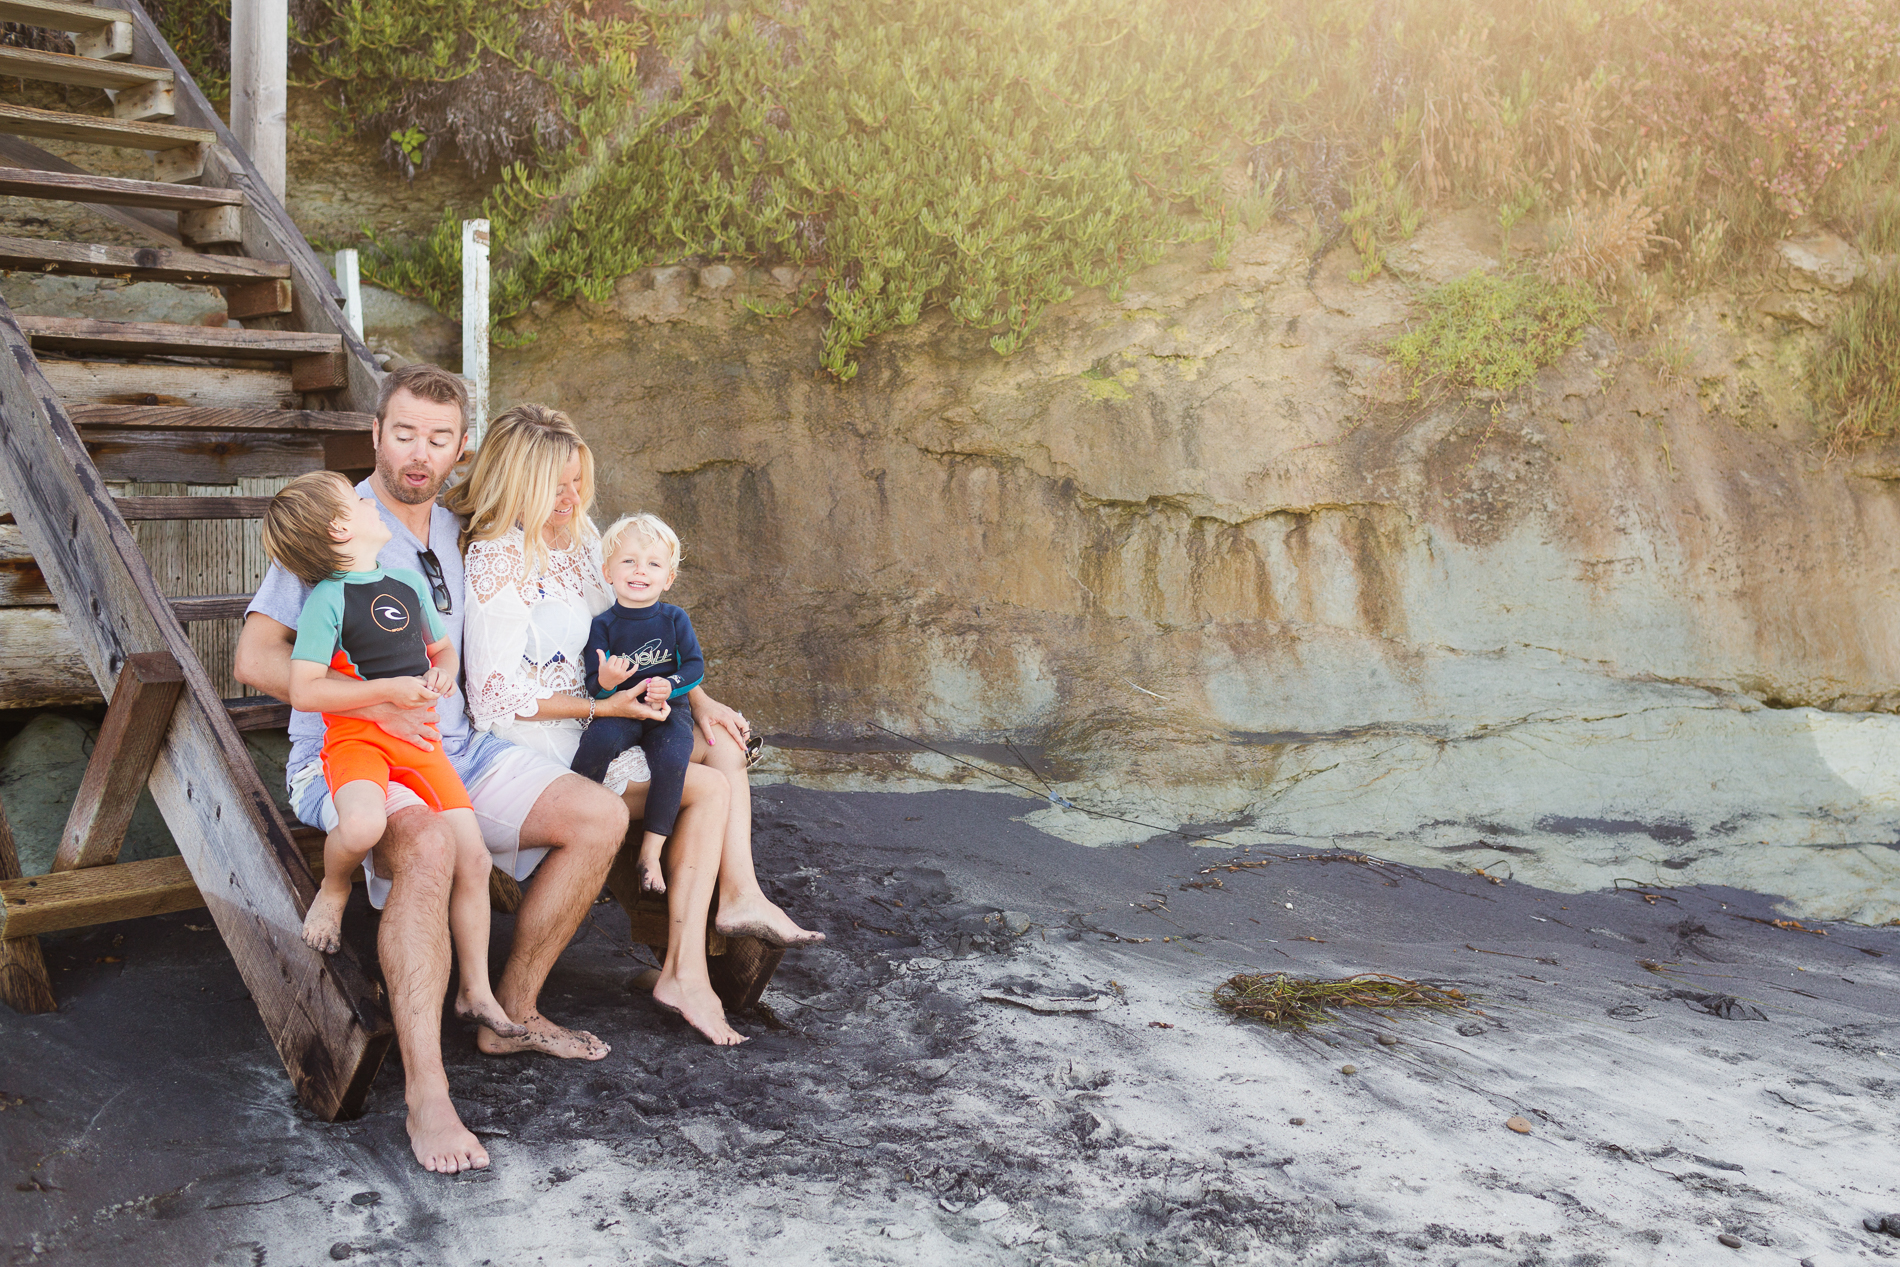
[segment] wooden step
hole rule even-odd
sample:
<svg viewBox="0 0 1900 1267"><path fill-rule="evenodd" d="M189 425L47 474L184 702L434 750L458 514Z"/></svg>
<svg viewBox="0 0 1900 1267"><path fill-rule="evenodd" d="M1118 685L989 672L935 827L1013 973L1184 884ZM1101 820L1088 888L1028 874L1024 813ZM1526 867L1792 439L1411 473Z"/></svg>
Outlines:
<svg viewBox="0 0 1900 1267"><path fill-rule="evenodd" d="M132 16L128 11L82 3L67 3L56 0L0 0L0 21L73 33L75 52L82 57L115 60L129 58L134 50Z"/></svg>
<svg viewBox="0 0 1900 1267"><path fill-rule="evenodd" d="M111 90L136 90L155 85L171 88L175 77L170 69L8 46L0 46L0 76Z"/></svg>
<svg viewBox="0 0 1900 1267"><path fill-rule="evenodd" d="M224 706L235 727L240 731L250 731L288 727L291 715L290 706L269 697L258 696L224 700Z"/></svg>
<svg viewBox="0 0 1900 1267"><path fill-rule="evenodd" d="M122 356L147 355L188 356L229 359L293 360L341 354L342 342L340 335L287 331L256 330L174 324L103 321L86 318L21 315L16 320L35 348L100 353Z"/></svg>
<svg viewBox="0 0 1900 1267"><path fill-rule="evenodd" d="M243 204L244 195L238 190L175 185L167 183L100 176L75 172L34 170L18 166L0 169L0 195L35 199L73 201L98 205L135 206L164 210L197 211Z"/></svg>
<svg viewBox="0 0 1900 1267"><path fill-rule="evenodd" d="M0 881L0 938L10 939L204 907L206 903L183 858L174 856L125 862ZM300 827L290 835L315 877L322 874L323 833Z"/></svg>
<svg viewBox="0 0 1900 1267"><path fill-rule="evenodd" d="M230 286L243 286L289 279L290 267L287 263L141 247L129 247L0 236L0 269L75 276L124 278L128 280Z"/></svg>
<svg viewBox="0 0 1900 1267"><path fill-rule="evenodd" d="M204 147L217 141L215 132L163 123L127 121L38 109L0 102L0 133L155 151L161 179L172 183L196 179L203 173Z"/></svg>
<svg viewBox="0 0 1900 1267"><path fill-rule="evenodd" d="M183 407L104 404L79 404L67 410L73 422L80 427L121 427L218 430L251 430L352 433L370 431L374 421L373 415L353 412L292 409Z"/></svg>
<svg viewBox="0 0 1900 1267"><path fill-rule="evenodd" d="M175 597L169 600L174 616L182 623L242 618L253 596L248 594Z"/></svg>
<svg viewBox="0 0 1900 1267"><path fill-rule="evenodd" d="M79 434L102 479L211 485L233 485L243 478L296 476L325 468L326 462L325 438L322 434L273 432L256 430L223 432L196 430L150 431L121 428L85 428Z"/></svg>
<svg viewBox="0 0 1900 1267"><path fill-rule="evenodd" d="M249 520L262 518L271 498L263 496L241 496L165 497L129 496L113 498L113 504L123 518L129 521L223 520Z"/></svg>
<svg viewBox="0 0 1900 1267"><path fill-rule="evenodd" d="M58 359L48 356L38 362L47 379L69 409L89 408L88 401L107 407L135 406L253 411L287 411L300 404L300 396L287 370L168 364L135 364Z"/></svg>

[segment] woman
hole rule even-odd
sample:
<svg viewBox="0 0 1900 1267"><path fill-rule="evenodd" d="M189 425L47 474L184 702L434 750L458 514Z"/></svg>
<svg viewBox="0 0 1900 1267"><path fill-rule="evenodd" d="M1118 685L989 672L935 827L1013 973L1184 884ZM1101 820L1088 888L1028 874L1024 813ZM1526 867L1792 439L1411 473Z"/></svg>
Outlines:
<svg viewBox="0 0 1900 1267"><path fill-rule="evenodd" d="M589 517L595 484L591 452L565 413L532 404L508 410L491 424L467 480L451 489L444 503L462 517L468 604L462 657L472 724L569 765L589 716L655 716L625 691L603 701L586 700L579 659L591 619L613 600L602 573L596 531ZM668 847L669 945L654 997L718 1042L737 1042L706 979L704 929L716 871L720 902L716 926L722 934L758 936L776 945L812 944L824 936L801 929L762 893L752 868L744 743L750 729L741 714L709 698L700 687L689 698L701 730L676 829ZM643 812L648 774L641 750L633 747L610 764L605 784L624 797L636 819Z"/></svg>

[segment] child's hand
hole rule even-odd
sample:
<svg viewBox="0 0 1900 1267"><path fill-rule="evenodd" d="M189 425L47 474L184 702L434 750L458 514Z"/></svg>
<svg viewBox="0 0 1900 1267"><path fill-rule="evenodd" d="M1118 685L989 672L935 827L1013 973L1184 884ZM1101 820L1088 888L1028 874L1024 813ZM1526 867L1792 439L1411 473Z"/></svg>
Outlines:
<svg viewBox="0 0 1900 1267"><path fill-rule="evenodd" d="M443 694L430 686L425 679L411 676L385 679L384 684L388 702L398 708L418 708L432 705Z"/></svg>
<svg viewBox="0 0 1900 1267"><path fill-rule="evenodd" d="M598 679L601 689L612 689L619 686L632 676L632 666L630 657L622 656L609 657L604 649L596 651L599 658Z"/></svg>
<svg viewBox="0 0 1900 1267"><path fill-rule="evenodd" d="M455 688L452 674L442 667L432 667L422 678L423 685L440 697L452 694Z"/></svg>
<svg viewBox="0 0 1900 1267"><path fill-rule="evenodd" d="M666 678L655 677L647 680L643 685L644 698L649 705L657 708L667 705L670 695L670 684Z"/></svg>

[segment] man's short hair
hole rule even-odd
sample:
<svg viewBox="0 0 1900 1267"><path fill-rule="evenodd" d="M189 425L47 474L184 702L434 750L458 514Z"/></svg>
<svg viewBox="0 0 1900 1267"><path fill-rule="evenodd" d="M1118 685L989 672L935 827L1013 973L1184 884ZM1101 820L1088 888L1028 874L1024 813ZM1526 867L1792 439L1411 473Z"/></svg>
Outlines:
<svg viewBox="0 0 1900 1267"><path fill-rule="evenodd" d="M332 525L348 516L355 491L344 476L334 471L317 471L295 478L271 499L262 522L262 543L268 558L310 586L348 569L349 561L330 534Z"/></svg>
<svg viewBox="0 0 1900 1267"><path fill-rule="evenodd" d="M648 512L618 518L602 535L601 542L603 563L611 563L613 556L619 552L626 537L631 534L642 540L659 544L667 548L669 569L677 572L683 556L682 544L675 531L656 516Z"/></svg>
<svg viewBox="0 0 1900 1267"><path fill-rule="evenodd" d="M389 401L397 391L405 391L421 399L436 403L456 405L461 421L461 431L466 434L469 424L469 402L467 385L461 377L433 364L412 363L389 372L382 383L375 410L375 417L379 426L386 418Z"/></svg>

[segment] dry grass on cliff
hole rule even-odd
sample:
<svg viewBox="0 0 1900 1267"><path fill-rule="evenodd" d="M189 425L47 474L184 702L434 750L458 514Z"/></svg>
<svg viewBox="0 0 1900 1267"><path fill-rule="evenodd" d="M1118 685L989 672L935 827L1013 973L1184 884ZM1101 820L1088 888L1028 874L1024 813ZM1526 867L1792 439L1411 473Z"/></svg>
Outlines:
<svg viewBox="0 0 1900 1267"><path fill-rule="evenodd" d="M1816 404L1834 425L1831 447L1837 451L1850 449L1867 439L1891 435L1900 429L1900 267L1890 267L1885 277L1858 294L1830 329L1828 346L1815 367L1811 381Z"/></svg>
<svg viewBox="0 0 1900 1267"><path fill-rule="evenodd" d="M1361 974L1341 979L1301 978L1282 973L1243 973L1234 975L1213 991L1214 1004L1232 1015L1299 1029L1331 1019L1331 1012L1345 1008L1392 1010L1465 1010L1470 1000L1458 989L1434 986L1386 974Z"/></svg>

